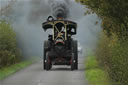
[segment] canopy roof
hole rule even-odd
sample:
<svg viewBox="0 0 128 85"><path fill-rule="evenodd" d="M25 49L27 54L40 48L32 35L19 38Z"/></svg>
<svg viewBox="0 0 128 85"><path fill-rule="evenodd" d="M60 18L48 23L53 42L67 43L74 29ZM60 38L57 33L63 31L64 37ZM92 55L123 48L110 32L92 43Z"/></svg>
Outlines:
<svg viewBox="0 0 128 85"><path fill-rule="evenodd" d="M46 31L47 29L51 29L55 27L53 26L57 24L60 23L64 24L66 28L72 28L76 29L77 28L77 24L74 22L66 20L53 20L45 22L42 24L43 29Z"/></svg>

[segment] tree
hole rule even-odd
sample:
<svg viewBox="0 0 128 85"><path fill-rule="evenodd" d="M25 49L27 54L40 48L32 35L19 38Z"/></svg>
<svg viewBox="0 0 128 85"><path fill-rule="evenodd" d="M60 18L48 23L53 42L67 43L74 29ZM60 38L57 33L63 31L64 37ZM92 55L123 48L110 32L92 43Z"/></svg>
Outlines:
<svg viewBox="0 0 128 85"><path fill-rule="evenodd" d="M12 64L16 63L18 61L20 57L20 53L17 48L16 45L16 35L12 28L10 24L5 21L0 21L0 67L6 66Z"/></svg>
<svg viewBox="0 0 128 85"><path fill-rule="evenodd" d="M90 10L91 8L91 11L96 13L103 21L103 27L106 31L110 32L110 30L115 33L119 36L128 36L128 10L127 12L128 4L128 0L79 0L83 3L82 4L86 5ZM109 26L104 26L107 25Z"/></svg>

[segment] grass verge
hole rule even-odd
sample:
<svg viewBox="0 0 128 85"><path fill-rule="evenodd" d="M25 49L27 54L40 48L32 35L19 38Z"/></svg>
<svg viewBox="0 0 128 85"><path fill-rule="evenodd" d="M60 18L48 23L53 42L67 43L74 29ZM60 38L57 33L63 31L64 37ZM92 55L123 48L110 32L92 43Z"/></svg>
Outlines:
<svg viewBox="0 0 128 85"><path fill-rule="evenodd" d="M89 56L87 59L85 64L86 68L85 74L87 79L89 83L89 85L111 85L109 81L109 79L107 74L104 70L100 68L96 59L94 56Z"/></svg>
<svg viewBox="0 0 128 85"><path fill-rule="evenodd" d="M1 80L10 75L16 72L21 69L22 69L27 66L33 63L33 61L25 61L12 65L11 66L0 69L0 80Z"/></svg>

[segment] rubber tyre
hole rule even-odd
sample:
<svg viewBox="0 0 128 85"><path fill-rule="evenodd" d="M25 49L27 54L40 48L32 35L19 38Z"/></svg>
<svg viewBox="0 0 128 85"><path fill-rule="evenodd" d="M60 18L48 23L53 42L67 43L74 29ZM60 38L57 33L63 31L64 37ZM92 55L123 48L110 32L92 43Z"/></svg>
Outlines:
<svg viewBox="0 0 128 85"><path fill-rule="evenodd" d="M45 66L46 64L46 69L47 71L51 69L51 65L50 60L48 55L48 51L46 54L46 62Z"/></svg>
<svg viewBox="0 0 128 85"><path fill-rule="evenodd" d="M46 50L44 48L44 54L43 61L43 65L44 71L46 68L46 62L45 64L46 56Z"/></svg>
<svg viewBox="0 0 128 85"><path fill-rule="evenodd" d="M75 68L75 64L74 59L75 61L74 54L75 53L72 53L71 64L71 70L73 71Z"/></svg>
<svg viewBox="0 0 128 85"><path fill-rule="evenodd" d="M77 71L78 67L78 47L77 40L74 40L73 43L73 50L75 59L76 63L75 61L75 66L74 66Z"/></svg>
<svg viewBox="0 0 128 85"><path fill-rule="evenodd" d="M48 45L49 42L47 41L49 40L45 41L44 40L44 44L43 49L44 47L43 52L43 65L44 71L46 68L46 62L45 64L46 58L46 54L49 43Z"/></svg>

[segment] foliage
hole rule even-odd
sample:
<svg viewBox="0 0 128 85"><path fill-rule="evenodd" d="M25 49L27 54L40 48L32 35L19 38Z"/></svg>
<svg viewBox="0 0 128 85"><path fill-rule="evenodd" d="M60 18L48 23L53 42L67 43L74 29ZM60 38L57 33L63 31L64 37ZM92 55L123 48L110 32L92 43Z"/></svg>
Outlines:
<svg viewBox="0 0 128 85"><path fill-rule="evenodd" d="M99 65L96 59L96 57L90 56L87 58L86 64L85 62L86 66L86 69L90 69L99 68Z"/></svg>
<svg viewBox="0 0 128 85"><path fill-rule="evenodd" d="M107 71L108 72L110 77L112 81L118 83L115 85L128 85L128 77L127 79L128 73L128 53L128 10L127 12L128 4L128 0L78 0L92 11L89 12L96 13L102 20L102 27L104 31L102 36L97 47L97 52L96 52L98 60L99 61L101 66L103 66Z"/></svg>
<svg viewBox="0 0 128 85"><path fill-rule="evenodd" d="M111 78L112 82L116 82L117 84L118 85L128 85L128 77L127 79L128 73L128 67L127 69L128 65L128 40L123 41L122 39L122 41L118 39L118 37L114 34L113 33L111 37L106 36L108 35L103 34L103 35L100 42L99 42L96 54L101 66L102 66L106 69L109 74L110 78Z"/></svg>
<svg viewBox="0 0 128 85"><path fill-rule="evenodd" d="M113 32L117 34L117 35L123 37L121 36L126 36L128 35L127 30L128 32L128 10L127 12L128 4L128 0L80 0L82 3L83 4L90 9L91 9L91 11L96 13L103 21L103 27L109 34L110 36L111 32Z"/></svg>
<svg viewBox="0 0 128 85"><path fill-rule="evenodd" d="M6 66L16 63L19 59L21 57L19 49L17 49L16 44L16 35L12 28L10 24L5 21L0 21L0 68L4 66Z"/></svg>
<svg viewBox="0 0 128 85"><path fill-rule="evenodd" d="M90 84L93 85L110 85L109 78L108 80L108 75L105 71L101 69L96 58L97 57L92 56L88 56L88 57L85 64L86 68L85 75L86 73L86 77Z"/></svg>

